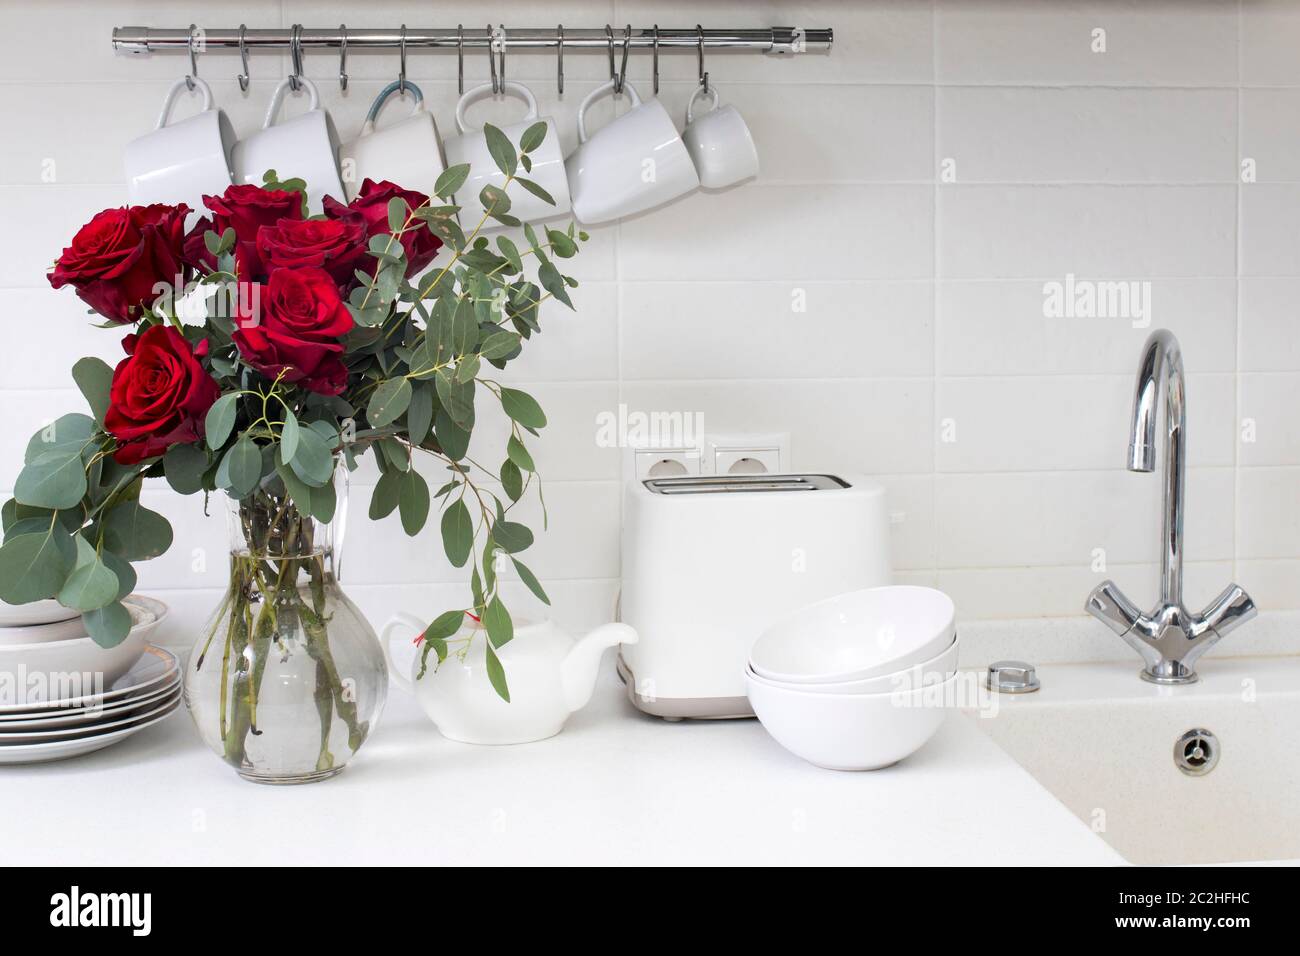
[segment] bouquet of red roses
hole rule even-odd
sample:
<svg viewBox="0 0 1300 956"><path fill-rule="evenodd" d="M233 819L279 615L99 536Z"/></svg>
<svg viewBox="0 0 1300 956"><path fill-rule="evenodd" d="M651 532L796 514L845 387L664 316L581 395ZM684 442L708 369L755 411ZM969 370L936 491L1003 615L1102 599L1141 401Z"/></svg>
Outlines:
<svg viewBox="0 0 1300 956"><path fill-rule="evenodd" d="M510 216L509 184L545 194L522 174L545 129L541 123L515 146L495 129L491 145L505 182L481 191L486 214L478 224L460 224L452 196L465 182L468 166L446 169L430 198L388 182L366 181L351 204L326 199L323 215L307 216L304 183L267 174L265 186L238 185L204 199L208 214L187 232L185 205L114 208L98 213L77 233L48 276L53 287L71 286L108 327L122 329L125 357L114 369L94 357L78 360L72 374L92 413L66 415L31 437L12 499L3 506L4 545L0 549L0 597L13 604L52 598L82 613L88 632L105 647L124 640L132 621L120 600L135 587L134 562L158 556L172 543L169 523L138 500L143 478L162 477L181 494L227 492L245 537L227 597L208 636L227 658L254 660L241 676L254 713L261 638L280 641L288 612L326 627L310 596L319 528L335 515L335 470L373 449L380 475L368 510L374 519L398 510L405 533L416 535L437 503L446 555L457 568L469 565L469 606L437 614L424 634L424 652L443 658L467 611L485 622L495 686L508 699L504 675L492 649L512 637L511 620L500 598L495 559L508 554L521 579L543 602L548 599L534 575L518 558L534 536L511 512L537 479L527 443L547 421L534 398L492 379L539 329L538 307L552 297L573 308L567 291L578 284L556 267L588 237L574 229L536 229ZM501 405L509 422L499 465L484 466L467 454L479 398ZM431 457L446 476L434 492L414 463L417 451ZM488 220L522 229L522 239L481 236ZM223 736L239 720L223 713ZM316 661L329 647L308 647Z"/></svg>

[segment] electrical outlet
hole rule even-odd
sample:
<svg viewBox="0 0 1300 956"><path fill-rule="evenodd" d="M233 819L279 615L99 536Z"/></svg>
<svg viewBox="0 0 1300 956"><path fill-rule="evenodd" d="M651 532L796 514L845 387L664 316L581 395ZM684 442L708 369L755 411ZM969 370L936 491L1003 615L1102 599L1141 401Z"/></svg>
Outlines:
<svg viewBox="0 0 1300 956"><path fill-rule="evenodd" d="M687 448L628 448L624 471L633 475L637 481L653 478L661 478L701 474L701 451L697 446Z"/></svg>
<svg viewBox="0 0 1300 956"><path fill-rule="evenodd" d="M704 473L720 475L731 474L743 474L782 473L790 469L790 437L788 433L762 433L753 434L705 435L703 457Z"/></svg>

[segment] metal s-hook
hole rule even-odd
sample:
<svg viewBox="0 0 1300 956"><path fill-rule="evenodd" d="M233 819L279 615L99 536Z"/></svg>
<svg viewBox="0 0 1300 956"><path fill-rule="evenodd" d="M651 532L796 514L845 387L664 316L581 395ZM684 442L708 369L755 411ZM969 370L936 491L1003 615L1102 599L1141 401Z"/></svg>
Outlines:
<svg viewBox="0 0 1300 956"><path fill-rule="evenodd" d="M605 31L608 50L608 58L609 74L610 80L616 80L614 42L613 29L608 22L605 26Z"/></svg>
<svg viewBox="0 0 1300 956"><path fill-rule="evenodd" d="M239 30L239 38L238 43L242 66L242 72L237 77L240 88L242 92L248 92L250 81L250 76L248 56L248 52L246 44L246 33L247 29L246 24L241 23Z"/></svg>
<svg viewBox="0 0 1300 956"><path fill-rule="evenodd" d="M457 35L458 77L458 93L464 95L464 31L463 24L458 24Z"/></svg>
<svg viewBox="0 0 1300 956"><path fill-rule="evenodd" d="M293 24L290 40L291 70L289 78L290 89L295 92L299 91L301 87L300 79L303 71L303 65L301 41L302 24Z"/></svg>
<svg viewBox="0 0 1300 956"><path fill-rule="evenodd" d="M704 31L702 25L697 23L697 61L699 82L703 91L706 95L710 92L709 83L709 75L704 68Z"/></svg>
<svg viewBox="0 0 1300 956"><path fill-rule="evenodd" d="M185 78L185 82L188 90L193 91L195 88L195 80L198 74L197 67L197 58L196 41L198 32L196 25L192 23L189 28L188 49L190 61L190 71Z"/></svg>
<svg viewBox="0 0 1300 956"><path fill-rule="evenodd" d="M347 51L347 33L346 24L340 24L340 54L339 77L340 86L343 91L347 91L349 79L346 69Z"/></svg>
<svg viewBox="0 0 1300 956"><path fill-rule="evenodd" d="M563 25L559 24L556 31L557 37L557 85L559 94L563 96L564 88L564 70L563 66L564 48L565 39Z"/></svg>
<svg viewBox="0 0 1300 956"><path fill-rule="evenodd" d="M632 29L630 23L626 25L625 29L620 67L614 88L615 95L622 95L624 89Z"/></svg>
<svg viewBox="0 0 1300 956"><path fill-rule="evenodd" d="M652 58L653 64L652 71L653 81L653 93L657 96L659 92L660 84L659 58L660 38L659 27L657 23L653 26Z"/></svg>
<svg viewBox="0 0 1300 956"><path fill-rule="evenodd" d="M400 29L399 50L399 72L398 87L399 95L404 95L406 91L406 26L403 22Z"/></svg>
<svg viewBox="0 0 1300 956"><path fill-rule="evenodd" d="M492 31L492 45L499 60L498 74L500 86L499 93L504 93L506 89L506 60L507 36L504 24L498 24L496 30Z"/></svg>
<svg viewBox="0 0 1300 956"><path fill-rule="evenodd" d="M494 47L494 38L495 34L491 24L488 23L485 31L486 39L485 45L489 56L491 86L493 94L497 95L501 92L500 85L500 79L498 78L496 57Z"/></svg>

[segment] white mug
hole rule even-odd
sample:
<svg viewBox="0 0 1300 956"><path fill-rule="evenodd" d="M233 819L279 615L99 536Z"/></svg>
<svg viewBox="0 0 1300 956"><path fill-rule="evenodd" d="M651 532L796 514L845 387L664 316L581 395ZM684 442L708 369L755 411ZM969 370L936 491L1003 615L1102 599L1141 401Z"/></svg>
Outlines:
<svg viewBox="0 0 1300 956"><path fill-rule="evenodd" d="M456 104L456 119L461 135L448 141L445 146L448 166L467 164L471 167L468 178L457 194L461 223L468 230L477 225L485 211L478 197L485 185L501 186L506 178L490 155L484 133L465 119L466 107L492 93L491 84L484 84L467 91ZM518 174L539 184L556 201L553 206L513 182L506 191L512 205L507 214L527 222L568 214L571 207L568 182L554 121L547 117L540 120L548 124L548 131L541 145L529 154L532 164L531 172L519 169ZM515 94L527 104L528 110L522 121L501 129L517 150L522 133L539 120L537 103L532 91L520 83L506 82L505 92ZM484 230L501 227L489 218L483 225Z"/></svg>
<svg viewBox="0 0 1300 956"><path fill-rule="evenodd" d="M202 195L221 195L231 183L231 154L235 139L232 127L224 112L214 108L210 87L196 76L191 82L202 97L202 110L194 115L169 125L170 112L179 94L188 87L185 79L177 81L166 94L155 129L128 143L125 150L125 165L129 202L134 205L186 203L193 210L203 212Z"/></svg>
<svg viewBox="0 0 1300 956"><path fill-rule="evenodd" d="M273 168L281 181L299 177L306 182L309 207L313 213L321 211L323 196L330 195L342 202L346 200L338 165L339 140L332 120L327 112L320 108L318 88L307 78L298 78L309 97L307 111L277 124L276 119L291 81L287 78L277 86L271 100L262 129L236 144L233 153L235 179L238 183L262 185L265 171Z"/></svg>
<svg viewBox="0 0 1300 956"><path fill-rule="evenodd" d="M395 80L380 92L371 107L359 136L340 149L340 163L349 200L355 197L365 179L381 182L387 180L407 189L415 190L433 198L435 182L446 167L442 145L433 115L425 109L423 93L415 83L406 80L405 86L415 99L411 113L404 119L376 131L376 121L388 97L401 93L401 83Z"/></svg>
<svg viewBox="0 0 1300 956"><path fill-rule="evenodd" d="M585 112L596 99L615 88L612 79L591 92L579 106L577 122L580 145L566 163L574 214L582 223L595 224L632 215L678 198L701 185L693 161L665 108L656 98L642 102L631 83L622 87L630 96L633 108L590 136L586 130Z"/></svg>
<svg viewBox="0 0 1300 956"><path fill-rule="evenodd" d="M692 95L687 106L687 124L682 137L700 178L701 185L707 188L720 188L729 186L757 175L759 167L757 151L751 134L744 120L734 106L720 107L717 89L711 89L706 93L704 87L700 85ZM703 95L711 98L710 109L698 117L694 114L697 99Z"/></svg>

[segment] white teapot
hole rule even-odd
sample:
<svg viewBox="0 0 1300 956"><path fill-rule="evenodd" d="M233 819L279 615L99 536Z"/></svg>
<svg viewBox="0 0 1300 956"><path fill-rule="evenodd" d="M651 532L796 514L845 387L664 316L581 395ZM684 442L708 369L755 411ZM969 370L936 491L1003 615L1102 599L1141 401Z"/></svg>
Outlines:
<svg viewBox="0 0 1300 956"><path fill-rule="evenodd" d="M439 731L450 739L473 744L514 744L541 740L559 733L570 714L585 706L592 695L603 650L614 645L636 643L638 635L630 626L618 623L603 624L576 642L551 622L515 622L513 639L496 650L506 676L511 701L502 700L487 676L487 630L471 620L449 641L449 656L439 665L431 650L425 675L417 679L421 654L416 654L405 677L402 665L393 661L390 647L394 632L399 628L422 634L426 624L412 615L401 612L386 624L380 637L395 682L412 693Z"/></svg>

